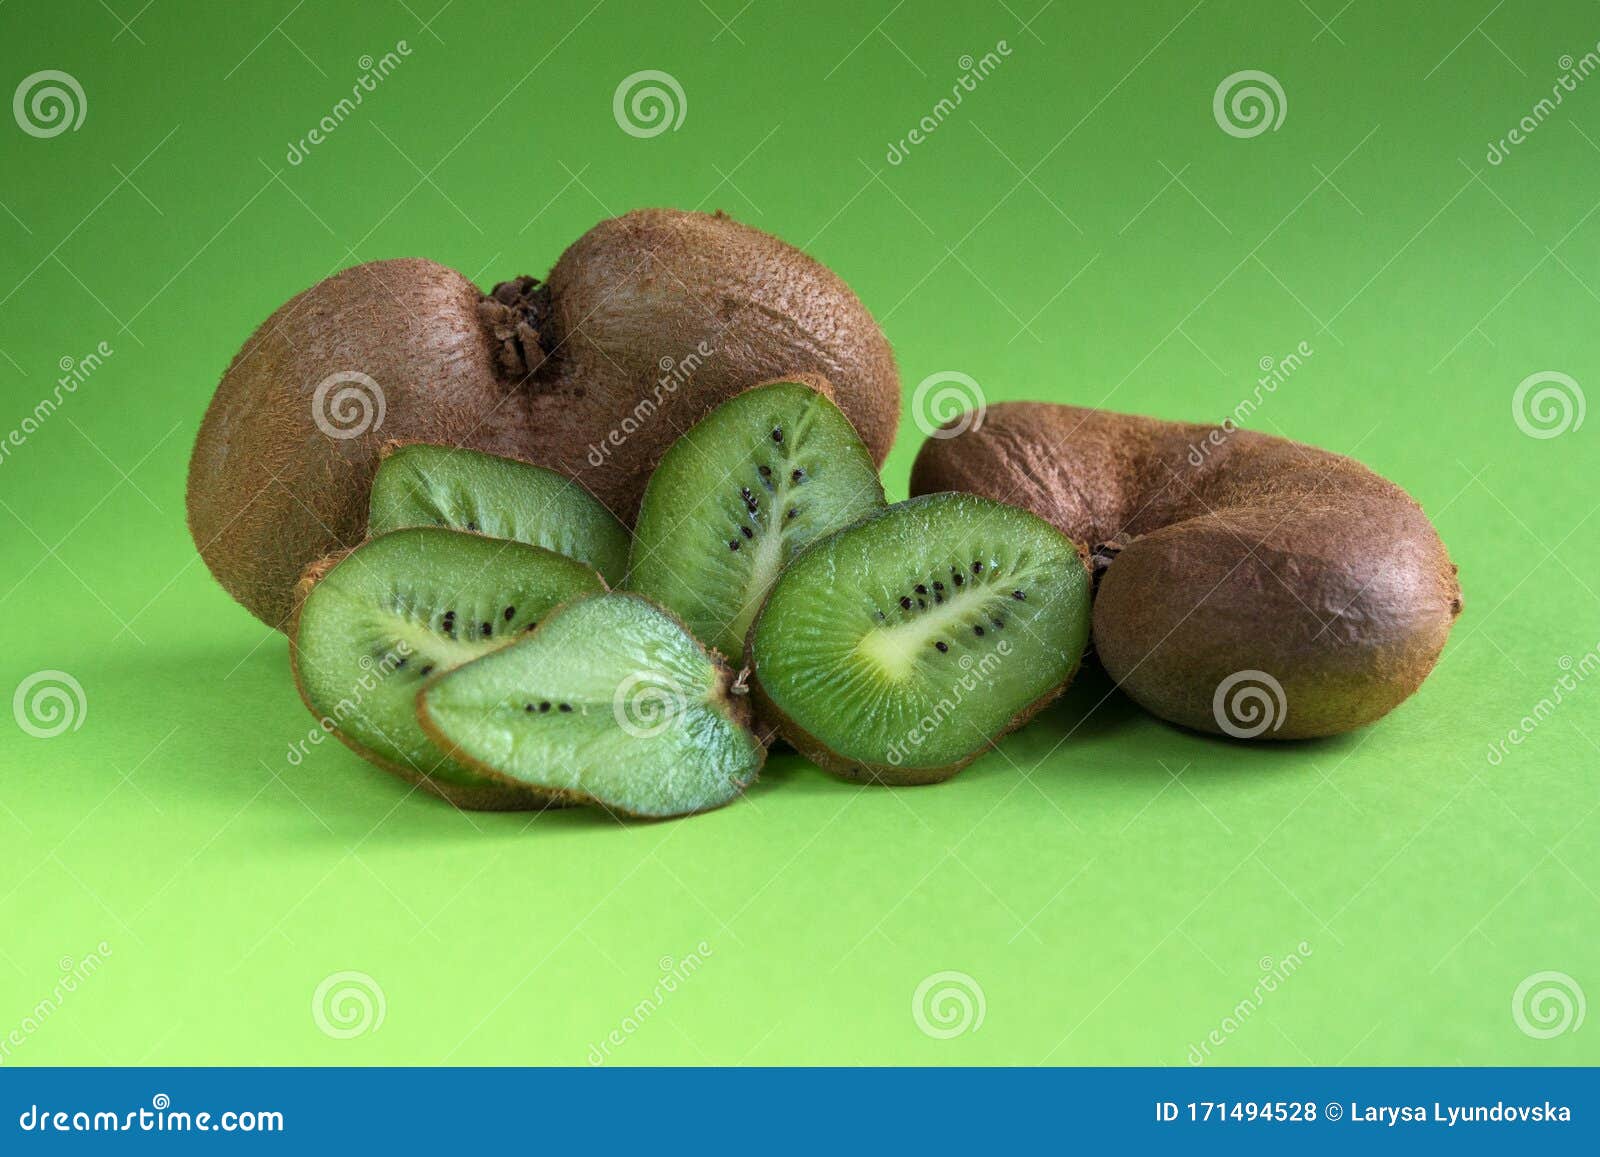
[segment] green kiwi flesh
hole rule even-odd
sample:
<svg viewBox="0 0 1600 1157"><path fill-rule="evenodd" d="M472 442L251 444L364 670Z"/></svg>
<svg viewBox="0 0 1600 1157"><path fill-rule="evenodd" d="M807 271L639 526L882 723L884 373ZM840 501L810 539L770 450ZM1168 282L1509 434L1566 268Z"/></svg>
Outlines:
<svg viewBox="0 0 1600 1157"><path fill-rule="evenodd" d="M620 584L626 571L629 535L617 518L579 483L549 469L477 451L418 443L386 447L373 483L368 530L373 537L403 527L438 526L520 541L567 555L599 571L609 584Z"/></svg>
<svg viewBox="0 0 1600 1157"><path fill-rule="evenodd" d="M555 611L527 638L433 680L419 696L417 710L425 731L456 759L503 780L571 800L596 803L616 813L655 819L698 812L728 803L756 778L766 752L748 728L748 697L734 693L732 671L691 636L676 619L639 596L619 593L581 599Z"/></svg>
<svg viewBox="0 0 1600 1157"><path fill-rule="evenodd" d="M750 624L779 572L802 547L886 505L872 456L845 415L829 399L808 385L786 380L755 387L722 404L675 442L663 457L646 488L634 534L628 585L680 616L695 636L738 663Z"/></svg>
<svg viewBox="0 0 1600 1157"><path fill-rule="evenodd" d="M539 807L546 799L484 778L431 745L416 722L416 694L429 677L503 647L530 631L549 610L571 598L605 589L600 576L577 561L537 546L435 528L398 529L310 567L301 585L296 621L291 634L295 678L306 705L351 747L380 765L466 808Z"/></svg>
<svg viewBox="0 0 1600 1157"><path fill-rule="evenodd" d="M749 652L762 712L803 755L845 777L903 785L947 779L1058 694L1078 667L1090 630L1090 576L1075 544L1050 525L1027 511L973 495L943 493L899 503L813 545L795 559L774 586L751 631Z"/></svg>

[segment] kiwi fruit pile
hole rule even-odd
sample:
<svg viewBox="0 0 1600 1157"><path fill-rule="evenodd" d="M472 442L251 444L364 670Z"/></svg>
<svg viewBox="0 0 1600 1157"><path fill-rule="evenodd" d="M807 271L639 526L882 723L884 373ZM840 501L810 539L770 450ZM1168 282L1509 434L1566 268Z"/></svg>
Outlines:
<svg viewBox="0 0 1600 1157"><path fill-rule="evenodd" d="M1298 739L1332 735L1374 722L1414 692L1437 661L1462 602L1454 566L1423 511L1398 487L1347 458L1263 434L1042 403L1007 403L953 419L920 449L907 501L889 505L878 473L894 437L900 393L893 355L871 316L837 276L780 240L719 215L647 209L598 224L562 255L545 283L521 276L484 295L456 272L424 260L374 261L322 281L277 310L234 358L201 425L189 472L188 517L199 551L228 593L288 638L296 687L321 726L371 762L464 809L538 809L579 804L650 819L701 813L739 798L778 739L844 780L907 786L949 779L1062 693L1089 655L1141 706L1176 725L1238 738ZM1276 691L1268 724L1241 732L1222 712L1223 693L1247 675Z"/></svg>

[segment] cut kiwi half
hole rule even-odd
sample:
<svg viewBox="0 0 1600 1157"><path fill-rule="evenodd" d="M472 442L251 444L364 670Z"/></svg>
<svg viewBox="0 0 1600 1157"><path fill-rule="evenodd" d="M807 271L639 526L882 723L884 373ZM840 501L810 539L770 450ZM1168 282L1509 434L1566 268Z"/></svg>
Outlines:
<svg viewBox="0 0 1600 1157"><path fill-rule="evenodd" d="M696 636L738 664L750 623L779 572L803 546L885 506L883 491L872 456L845 415L813 385L783 380L755 387L720 405L671 446L650 478L635 527L628 586L679 615Z"/></svg>
<svg viewBox="0 0 1600 1157"><path fill-rule="evenodd" d="M724 662L694 639L677 619L639 596L619 593L580 599L554 611L528 638L431 681L418 698L417 713L427 734L457 761L507 782L574 801L596 803L616 813L657 819L702 811L729 803L757 776L766 752L748 728L749 697L734 691L733 673Z"/></svg>
<svg viewBox="0 0 1600 1157"><path fill-rule="evenodd" d="M549 610L577 596L605 590L601 577L582 563L541 547L437 528L413 528L394 531L310 566L298 587L296 620L291 629L291 652L297 686L309 709L357 753L464 808L510 809L542 806L550 798L486 778L434 748L417 724L415 696L428 678L503 647L531 631Z"/></svg>
<svg viewBox="0 0 1600 1157"><path fill-rule="evenodd" d="M404 527L444 527L528 543L577 559L598 571L611 584L620 584L626 572L629 543L628 532L612 513L577 482L549 469L477 451L419 443L387 445L371 490L368 531L373 537Z"/></svg>
<svg viewBox="0 0 1600 1157"><path fill-rule="evenodd" d="M1076 546L1048 523L1026 511L972 494L939 493L902 502L814 544L795 559L776 582L750 633L749 656L762 712L804 756L847 778L896 784L933 783L950 777L1061 692L1080 663L1090 627L1090 574Z"/></svg>

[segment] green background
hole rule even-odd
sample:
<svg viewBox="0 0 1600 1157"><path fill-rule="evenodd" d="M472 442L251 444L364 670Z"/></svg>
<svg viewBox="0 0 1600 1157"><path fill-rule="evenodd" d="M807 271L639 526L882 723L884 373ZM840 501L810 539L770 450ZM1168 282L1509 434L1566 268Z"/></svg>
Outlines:
<svg viewBox="0 0 1600 1157"><path fill-rule="evenodd" d="M73 360L105 341L114 352L0 463L0 668L6 696L34 671L67 671L85 692L77 727L51 739L0 726L0 1037L25 1021L71 962L106 944L111 953L5 1063L581 1063L656 988L662 964L701 951L704 964L611 1052L614 1063L1183 1063L1273 965L1305 944L1301 967L1214 1049L1212 1063L1595 1063L1600 1023L1539 1040L1518 1029L1512 995L1529 975L1555 969L1600 998L1600 678L1581 684L1496 767L1486 753L1600 643L1596 416L1550 439L1527 436L1511 412L1517 383L1544 370L1600 382L1600 78L1582 81L1499 166L1485 155L1600 37L1594 4L1156 3L750 3L330 4L13 0L0 8L4 92L43 68L71 72L88 98L81 128L40 140L0 117L0 431L18 429ZM1329 742L1252 746L1183 733L1144 715L1091 673L1042 719L942 788L861 790L780 755L745 802L687 822L621 826L601 814L461 815L325 744L296 767L286 756L313 724L290 685L285 643L228 600L196 558L182 519L186 454L216 379L246 335L282 300L337 268L378 257L426 254L486 284L547 266L600 217L657 204L724 210L802 246L845 276L889 333L906 387L952 369L973 376L989 400L1037 398L1217 422L1253 393L1262 359L1315 351L1245 424L1354 455L1407 488L1432 515L1460 567L1467 608L1422 692L1374 728ZM618 128L612 93L642 68L671 72L688 102L681 127L644 140ZM1211 101L1224 76L1269 71L1288 97L1281 126L1247 140L1221 131ZM349 1040L326 1036L311 1013L318 984L345 969L365 973L384 994L384 1022ZM911 1004L924 978L953 969L983 993L984 1020L947 1040L920 1031ZM412 53L301 165L285 153L400 39ZM1010 53L899 165L885 155L1000 40ZM922 435L908 417L885 477L899 497Z"/></svg>

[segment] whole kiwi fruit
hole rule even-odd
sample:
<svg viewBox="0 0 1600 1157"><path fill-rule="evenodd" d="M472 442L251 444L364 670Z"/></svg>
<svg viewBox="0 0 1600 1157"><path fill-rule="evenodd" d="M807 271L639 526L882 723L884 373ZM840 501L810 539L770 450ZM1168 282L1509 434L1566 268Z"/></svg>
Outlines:
<svg viewBox="0 0 1600 1157"><path fill-rule="evenodd" d="M307 563L361 541L380 448L390 441L419 441L478 449L548 467L574 478L630 524L652 469L670 443L722 400L760 381L800 374L821 375L880 465L892 443L899 412L898 376L889 344L867 310L838 276L778 238L718 215L647 208L599 223L563 253L544 284L528 276L505 282L486 295L453 269L417 258L378 261L347 269L302 292L276 311L245 343L221 381L202 422L190 464L187 498L190 529L206 563L230 594L269 625L281 628L291 615L296 580Z"/></svg>
<svg viewBox="0 0 1600 1157"><path fill-rule="evenodd" d="M1132 698L1164 720L1238 738L1294 739L1332 735L1374 722L1415 692L1434 665L1463 602L1455 568L1426 514L1402 489L1349 458L1284 439L1226 426L1181 423L1056 404L1019 402L993 405L980 418L958 418L925 442L912 469L911 491L967 490L1032 510L1090 549L1099 578L1093 611L1093 645L1105 669Z"/></svg>

